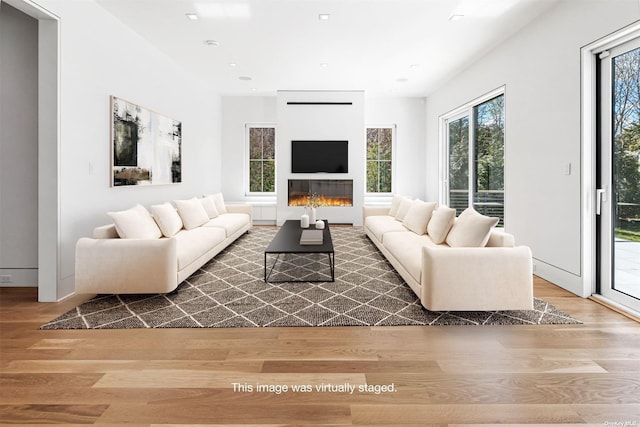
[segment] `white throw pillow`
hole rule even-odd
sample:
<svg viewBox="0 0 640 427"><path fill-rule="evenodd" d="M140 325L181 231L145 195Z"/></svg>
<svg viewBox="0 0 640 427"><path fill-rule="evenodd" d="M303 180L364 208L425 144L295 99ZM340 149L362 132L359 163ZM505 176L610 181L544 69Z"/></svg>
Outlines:
<svg viewBox="0 0 640 427"><path fill-rule="evenodd" d="M443 243L446 239L448 234L454 223L456 210L445 206L440 206L433 211L431 218L427 226L427 232L434 243L439 244Z"/></svg>
<svg viewBox="0 0 640 427"><path fill-rule="evenodd" d="M403 220L403 225L416 234L421 235L426 233L426 229L432 214L436 206L436 202L426 202L419 200L412 201L412 203L406 215Z"/></svg>
<svg viewBox="0 0 640 427"><path fill-rule="evenodd" d="M199 200L207 213L208 217L211 219L218 217L219 214L212 196L206 196Z"/></svg>
<svg viewBox="0 0 640 427"><path fill-rule="evenodd" d="M107 212L107 214L114 222L117 231L120 238L133 239L158 239L163 235L149 212L142 205L138 204L128 210L113 212Z"/></svg>
<svg viewBox="0 0 640 427"><path fill-rule="evenodd" d="M183 227L183 223L180 216L176 210L176 208L166 201L165 203L158 205L152 205L151 208L152 215L158 225L164 236L168 237L172 237L180 231Z"/></svg>
<svg viewBox="0 0 640 427"><path fill-rule="evenodd" d="M406 198L401 201L397 211L395 215L395 219L399 221L403 221L411 206L413 202L410 198Z"/></svg>
<svg viewBox="0 0 640 427"><path fill-rule="evenodd" d="M489 239L491 231L499 222L499 218L486 216L479 213L472 208L467 208L460 214L448 235L446 239L447 244L452 247L484 247Z"/></svg>
<svg viewBox="0 0 640 427"><path fill-rule="evenodd" d="M403 200L408 198L405 196L398 195L394 195L392 201L391 206L389 211L389 215L395 217L402 201Z"/></svg>
<svg viewBox="0 0 640 427"><path fill-rule="evenodd" d="M219 215L220 214L227 213L227 210L224 201L222 193L218 193L208 196L213 199L216 209Z"/></svg>
<svg viewBox="0 0 640 427"><path fill-rule="evenodd" d="M173 200L176 206L185 228L188 230L202 225L209 221L209 218L204 208L198 199L194 197L194 198L187 200Z"/></svg>

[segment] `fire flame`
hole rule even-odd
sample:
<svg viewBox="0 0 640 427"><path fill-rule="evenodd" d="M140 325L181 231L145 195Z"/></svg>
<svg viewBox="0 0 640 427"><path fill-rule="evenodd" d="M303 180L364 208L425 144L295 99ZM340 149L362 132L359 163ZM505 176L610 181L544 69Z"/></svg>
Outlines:
<svg viewBox="0 0 640 427"><path fill-rule="evenodd" d="M346 197L332 197L330 196L318 195L319 206L340 207L348 207L353 206L352 198ZM309 198L308 195L300 195L298 196L289 196L288 205L291 206L306 206Z"/></svg>

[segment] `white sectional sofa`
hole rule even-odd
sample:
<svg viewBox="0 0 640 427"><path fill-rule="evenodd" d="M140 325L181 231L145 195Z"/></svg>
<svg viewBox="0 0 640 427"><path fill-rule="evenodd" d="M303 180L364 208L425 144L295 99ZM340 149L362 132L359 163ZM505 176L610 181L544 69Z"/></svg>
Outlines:
<svg viewBox="0 0 640 427"><path fill-rule="evenodd" d="M251 228L252 222L250 205L225 204L221 194L151 206L151 213L140 204L124 211L107 213L115 223L94 228L93 238L80 238L76 246L75 279L75 293L115 294L167 293L173 291L178 285L231 243Z"/></svg>
<svg viewBox="0 0 640 427"><path fill-rule="evenodd" d="M363 207L364 231L416 294L425 308L434 311L477 311L533 309L533 297L532 254L527 246L514 246L514 236L494 227L499 219L484 216L471 209L467 209L456 218L454 209L416 200L395 196L391 207Z"/></svg>

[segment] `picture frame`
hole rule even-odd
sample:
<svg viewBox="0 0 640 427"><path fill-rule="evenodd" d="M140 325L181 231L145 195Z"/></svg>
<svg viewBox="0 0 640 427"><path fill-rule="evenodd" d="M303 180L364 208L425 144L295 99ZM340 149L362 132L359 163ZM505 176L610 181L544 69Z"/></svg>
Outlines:
<svg viewBox="0 0 640 427"><path fill-rule="evenodd" d="M182 123L178 121L118 97L110 96L111 124L111 186L116 187L138 185L161 185L182 183Z"/></svg>

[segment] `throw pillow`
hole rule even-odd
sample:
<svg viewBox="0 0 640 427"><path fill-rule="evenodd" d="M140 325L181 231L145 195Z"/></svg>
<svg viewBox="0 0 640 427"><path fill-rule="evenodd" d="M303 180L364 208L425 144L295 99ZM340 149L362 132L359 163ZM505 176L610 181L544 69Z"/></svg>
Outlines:
<svg viewBox="0 0 640 427"><path fill-rule="evenodd" d="M227 210L224 201L222 193L218 193L211 195L213 199L216 209L219 215L220 214L227 213Z"/></svg>
<svg viewBox="0 0 640 427"><path fill-rule="evenodd" d="M413 202L410 198L406 198L401 201L397 211L395 215L395 219L399 221L403 221Z"/></svg>
<svg viewBox="0 0 640 427"><path fill-rule="evenodd" d="M188 230L202 225L209 221L209 218L204 208L198 199L194 197L194 198L186 200L173 200L176 206L185 228Z"/></svg>
<svg viewBox="0 0 640 427"><path fill-rule="evenodd" d="M401 204L402 200L407 199L407 197L399 195L394 195L392 201L391 206L389 211L389 215L395 217Z"/></svg>
<svg viewBox="0 0 640 427"><path fill-rule="evenodd" d="M164 236L169 237L175 236L183 227L183 223L180 216L173 205L167 202L159 205L152 205L151 208L152 215L158 225Z"/></svg>
<svg viewBox="0 0 640 427"><path fill-rule="evenodd" d="M425 234L427 226L431 217L432 213L436 206L436 202L426 202L419 200L412 201L412 203L406 215L403 220L403 225L410 230L419 235Z"/></svg>
<svg viewBox="0 0 640 427"><path fill-rule="evenodd" d="M208 196L200 199L200 201L210 219L216 218L219 214L214 201L212 197Z"/></svg>
<svg viewBox="0 0 640 427"><path fill-rule="evenodd" d="M467 208L460 214L448 235L446 239L447 244L452 247L484 247L489 239L491 231L499 222L499 218L486 216L479 213L472 208Z"/></svg>
<svg viewBox="0 0 640 427"><path fill-rule="evenodd" d="M107 214L114 222L117 231L120 238L133 239L159 239L162 235L161 231L146 208L139 204L127 210L114 212L107 212Z"/></svg>
<svg viewBox="0 0 640 427"><path fill-rule="evenodd" d="M433 211L431 218L427 226L427 232L433 242L437 244L441 244L445 241L448 234L454 223L456 210L445 206L440 206Z"/></svg>

